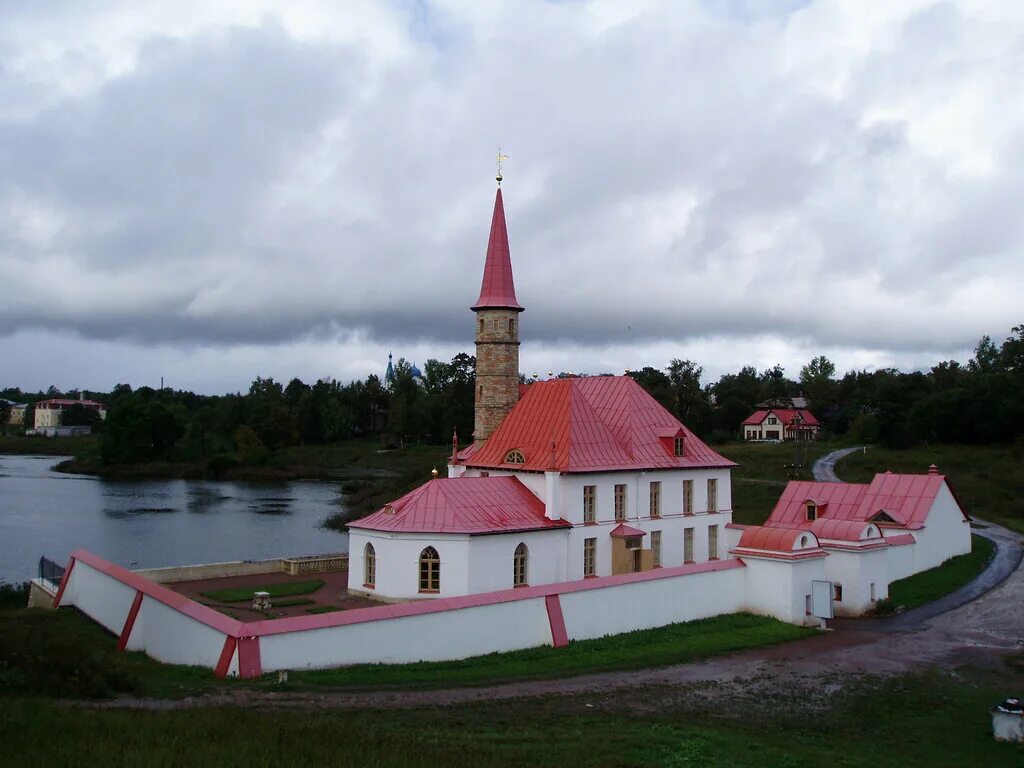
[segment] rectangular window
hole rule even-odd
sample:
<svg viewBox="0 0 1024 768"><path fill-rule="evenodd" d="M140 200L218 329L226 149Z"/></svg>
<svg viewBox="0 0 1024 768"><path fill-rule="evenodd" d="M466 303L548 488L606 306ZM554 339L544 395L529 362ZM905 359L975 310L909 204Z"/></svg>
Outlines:
<svg viewBox="0 0 1024 768"><path fill-rule="evenodd" d="M684 456L684 437L674 437L674 455L678 457Z"/></svg>
<svg viewBox="0 0 1024 768"><path fill-rule="evenodd" d="M584 557L583 568L585 577L596 575L596 552L597 538L586 538L584 541Z"/></svg>
<svg viewBox="0 0 1024 768"><path fill-rule="evenodd" d="M835 583L834 586L834 600L837 602L841 602L843 593L841 584Z"/></svg>
<svg viewBox="0 0 1024 768"><path fill-rule="evenodd" d="M709 559L714 560L718 558L718 525L709 526L708 533L708 555Z"/></svg>
<svg viewBox="0 0 1024 768"><path fill-rule="evenodd" d="M583 487L583 517L584 523L596 523L596 486L591 485Z"/></svg>
<svg viewBox="0 0 1024 768"><path fill-rule="evenodd" d="M626 484L616 484L614 488L614 506L615 520L621 521L626 519Z"/></svg>
<svg viewBox="0 0 1024 768"><path fill-rule="evenodd" d="M709 513L717 511L717 479L709 479L707 482L707 510Z"/></svg>
<svg viewBox="0 0 1024 768"><path fill-rule="evenodd" d="M689 515L693 514L693 480L683 480L683 515Z"/></svg>
<svg viewBox="0 0 1024 768"><path fill-rule="evenodd" d="M660 500L661 482L657 481L650 484L650 517L659 517L661 508Z"/></svg>
<svg viewBox="0 0 1024 768"><path fill-rule="evenodd" d="M816 519L817 515L817 511L816 504L812 502L808 502L806 505L806 520L812 522Z"/></svg>
<svg viewBox="0 0 1024 768"><path fill-rule="evenodd" d="M651 534L651 540L653 563L653 567L660 567L662 563L661 560L661 531L653 531Z"/></svg>
<svg viewBox="0 0 1024 768"><path fill-rule="evenodd" d="M694 562L694 529L691 527L684 529L684 563L690 563Z"/></svg>

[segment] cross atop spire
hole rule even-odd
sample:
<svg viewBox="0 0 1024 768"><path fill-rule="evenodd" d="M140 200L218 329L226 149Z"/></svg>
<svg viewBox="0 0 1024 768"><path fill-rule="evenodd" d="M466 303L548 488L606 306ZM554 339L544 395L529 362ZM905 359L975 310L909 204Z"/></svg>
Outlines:
<svg viewBox="0 0 1024 768"><path fill-rule="evenodd" d="M477 311L484 309L506 309L523 312L523 307L518 303L515 292L502 197L502 189L497 190L485 263L480 295L472 310Z"/></svg>

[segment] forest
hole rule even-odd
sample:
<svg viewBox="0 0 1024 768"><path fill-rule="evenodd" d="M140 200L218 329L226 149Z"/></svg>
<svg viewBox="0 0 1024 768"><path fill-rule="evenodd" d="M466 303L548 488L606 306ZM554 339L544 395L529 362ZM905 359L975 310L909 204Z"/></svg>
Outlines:
<svg viewBox="0 0 1024 768"><path fill-rule="evenodd" d="M378 438L383 445L449 444L454 430L464 446L472 434L475 357L461 353L449 361L427 360L419 378L405 359L398 360L390 387L375 375L345 384L329 378L309 384L295 378L286 383L258 377L245 393L208 396L180 390L118 385L110 392L24 392L14 387L0 391L0 398L31 405L25 423L32 424L31 404L45 398L83 396L108 404L108 419L93 425L100 438L100 459L108 465L171 461L206 464L211 468L234 465L258 466L273 452L290 446L339 443L353 438ZM1000 345L983 336L969 361L939 361L928 370L905 372L893 369L850 371L837 377L834 363L824 356L813 357L792 379L780 365L762 371L749 365L702 385L703 368L691 360L672 359L665 368L647 367L628 373L665 407L707 442L718 443L739 438L741 422L762 402L803 394L821 423L824 435L898 448L937 443L982 444L1020 441L1017 425L1024 423L1024 325L1017 325ZM90 423L95 413L79 407L66 410L66 423ZM0 424L6 424L6 404L0 399Z"/></svg>

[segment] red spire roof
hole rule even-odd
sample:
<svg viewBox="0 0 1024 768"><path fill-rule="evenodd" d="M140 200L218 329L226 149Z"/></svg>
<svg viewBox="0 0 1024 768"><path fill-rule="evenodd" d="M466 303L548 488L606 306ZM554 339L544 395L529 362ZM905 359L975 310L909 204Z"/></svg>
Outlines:
<svg viewBox="0 0 1024 768"><path fill-rule="evenodd" d="M523 311L516 298L512 271L501 189L497 191L485 263L480 295L476 303L471 309L475 311L483 309L509 309L517 311Z"/></svg>

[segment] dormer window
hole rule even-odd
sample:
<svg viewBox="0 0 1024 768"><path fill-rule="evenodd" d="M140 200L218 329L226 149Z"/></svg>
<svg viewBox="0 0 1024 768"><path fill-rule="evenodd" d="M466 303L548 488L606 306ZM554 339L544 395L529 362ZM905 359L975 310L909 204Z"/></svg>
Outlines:
<svg viewBox="0 0 1024 768"><path fill-rule="evenodd" d="M812 522L817 519L817 505L813 502L806 502L806 521Z"/></svg>
<svg viewBox="0 0 1024 768"><path fill-rule="evenodd" d="M505 457L504 463L511 464L524 464L525 460L523 454L517 449L513 449L508 452Z"/></svg>
<svg viewBox="0 0 1024 768"><path fill-rule="evenodd" d="M772 425L776 425L778 424L778 420L777 418L773 416L774 417L768 417L767 422L767 424Z"/></svg>
<svg viewBox="0 0 1024 768"><path fill-rule="evenodd" d="M684 456L685 441L683 436L678 436L674 438L674 455L678 457Z"/></svg>

